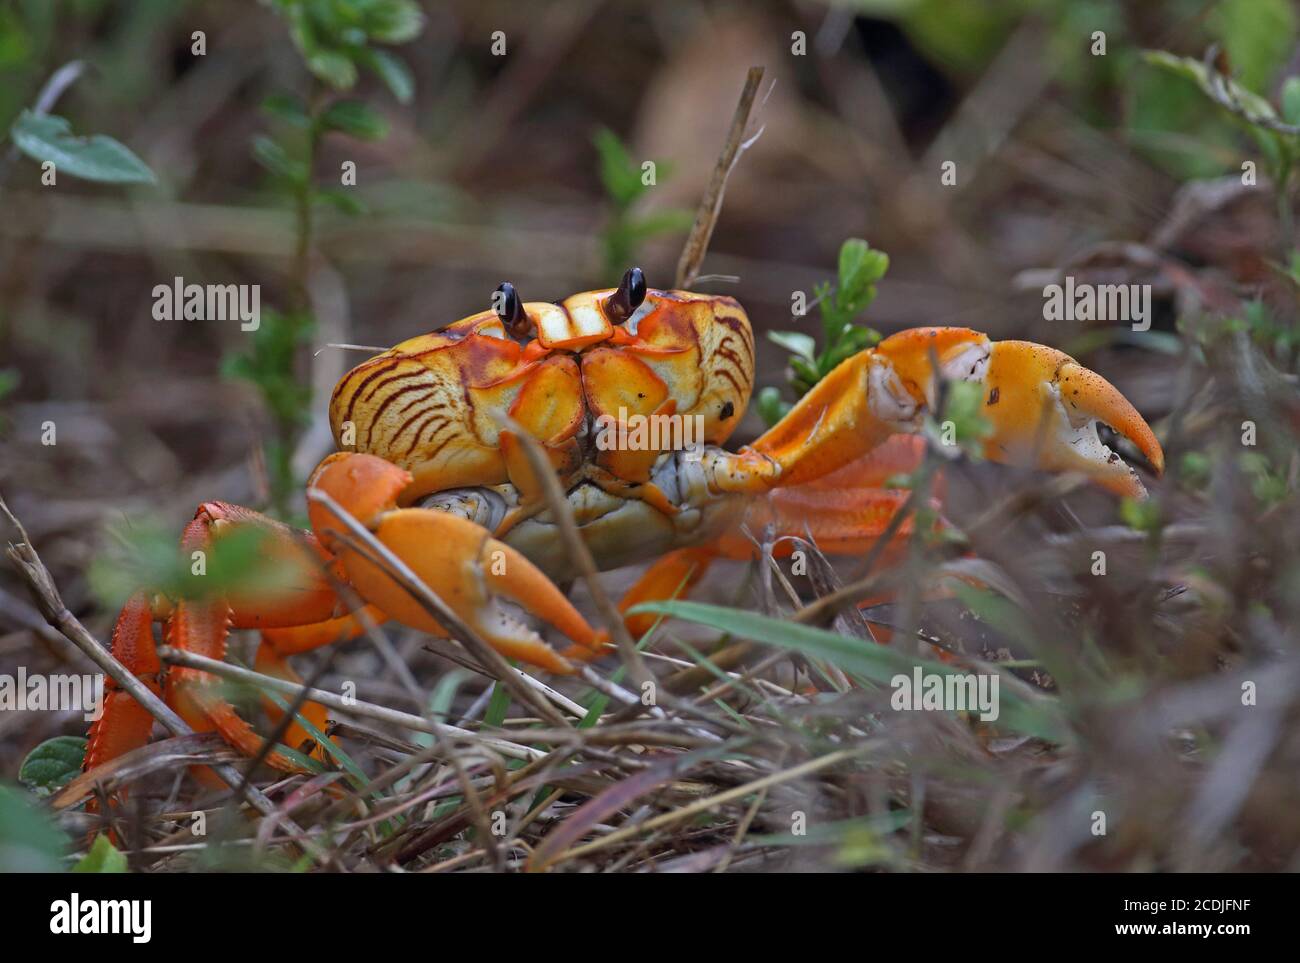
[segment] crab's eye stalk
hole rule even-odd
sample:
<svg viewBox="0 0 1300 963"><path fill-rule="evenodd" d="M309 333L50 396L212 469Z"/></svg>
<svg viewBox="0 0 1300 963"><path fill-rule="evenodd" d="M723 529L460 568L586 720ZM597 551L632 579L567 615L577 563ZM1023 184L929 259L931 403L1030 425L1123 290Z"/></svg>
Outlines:
<svg viewBox="0 0 1300 963"><path fill-rule="evenodd" d="M647 294L646 280L643 271L638 267L632 267L625 273L618 288L609 296L604 305L605 313L611 322L617 324L624 322L641 306Z"/></svg>
<svg viewBox="0 0 1300 963"><path fill-rule="evenodd" d="M508 330L515 335L523 335L528 333L529 321L514 285L509 282L503 282L494 292L492 300L493 309Z"/></svg>

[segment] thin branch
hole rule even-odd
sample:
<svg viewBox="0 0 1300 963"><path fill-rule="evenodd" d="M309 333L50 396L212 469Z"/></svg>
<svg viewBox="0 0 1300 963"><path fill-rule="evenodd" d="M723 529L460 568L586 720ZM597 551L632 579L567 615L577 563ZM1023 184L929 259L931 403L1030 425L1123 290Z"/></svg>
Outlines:
<svg viewBox="0 0 1300 963"><path fill-rule="evenodd" d="M727 180L742 149L744 134L764 70L760 65L749 69L727 138L699 207L691 230L678 263L675 284L678 289L689 289L696 281L720 212Z"/></svg>

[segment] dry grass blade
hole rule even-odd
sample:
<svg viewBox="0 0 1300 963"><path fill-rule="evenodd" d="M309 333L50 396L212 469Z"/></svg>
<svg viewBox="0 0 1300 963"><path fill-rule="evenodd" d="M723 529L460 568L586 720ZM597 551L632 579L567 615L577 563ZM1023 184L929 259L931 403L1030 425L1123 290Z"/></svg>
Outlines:
<svg viewBox="0 0 1300 963"><path fill-rule="evenodd" d="M753 781L696 801L636 824L622 828L591 842L573 848L554 857L552 864L579 857L632 837L676 823L764 789L806 776L880 748L880 741L863 742L849 749L839 750L813 759L788 769L775 772Z"/></svg>

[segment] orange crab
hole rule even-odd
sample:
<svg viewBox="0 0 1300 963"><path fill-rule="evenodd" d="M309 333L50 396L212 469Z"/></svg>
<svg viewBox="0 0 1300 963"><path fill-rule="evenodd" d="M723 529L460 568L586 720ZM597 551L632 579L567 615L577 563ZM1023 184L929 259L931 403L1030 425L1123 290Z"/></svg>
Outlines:
<svg viewBox="0 0 1300 963"><path fill-rule="evenodd" d="M1137 445L1157 474L1163 470L1163 451L1147 423L1114 386L1058 350L1024 341L994 342L970 328L906 329L841 363L768 432L737 452L721 448L745 412L754 380L754 339L746 313L732 297L647 288L642 271L632 268L617 288L575 294L560 303L522 302L511 284L500 285L492 308L398 345L356 367L339 381L330 403L331 424L340 451L325 458L309 481L367 527L468 624L505 655L559 674L606 651L606 636L589 625L556 585L575 574L520 438L523 432L539 442L559 477L581 533L602 571L656 558L622 604L669 596L697 578L713 557L746 557L751 549L737 534L743 522L774 526L778 534L811 535L829 552L856 552L881 534L902 496L883 487L886 478L918 464L918 431L941 378L980 383L985 395L986 454L991 460L1084 473L1114 492L1142 496L1139 476L1099 440L1095 425L1104 422ZM292 575L273 589L209 598L170 600L138 594L123 609L112 637L114 655L154 687L160 670L151 622L165 619L169 644L220 659L231 627L261 629L260 669L289 676L288 656L360 633L363 620L335 588L349 584L373 616L446 635L424 607L340 533L345 528L325 505L314 499L308 508L314 533L299 533L248 509L220 502L203 503L181 538L184 552L204 551L227 531L250 526L266 534L264 553ZM261 738L232 710L213 675L189 668L170 669L164 695L195 730L215 729L250 756L261 749ZM110 686L105 711L91 729L87 769L146 742L152 719L129 695ZM681 431L637 432L645 420L695 427L687 448ZM567 648L554 649L533 626L540 622L568 640ZM271 751L270 764L294 770L293 760Z"/></svg>

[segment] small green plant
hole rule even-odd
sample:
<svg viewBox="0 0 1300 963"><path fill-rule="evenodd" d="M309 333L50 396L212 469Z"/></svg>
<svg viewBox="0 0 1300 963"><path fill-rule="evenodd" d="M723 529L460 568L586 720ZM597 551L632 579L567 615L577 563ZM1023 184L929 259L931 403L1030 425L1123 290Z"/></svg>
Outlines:
<svg viewBox="0 0 1300 963"><path fill-rule="evenodd" d="M1263 509L1270 508L1285 501L1289 495L1288 473L1284 467L1276 467L1267 454L1260 452L1244 452L1239 457L1239 466L1249 480L1252 494Z"/></svg>
<svg viewBox="0 0 1300 963"><path fill-rule="evenodd" d="M636 261L639 245L652 238L686 231L691 227L693 214L679 209L659 211L643 215L633 214L633 208L652 185L641 165L632 158L626 147L613 131L602 127L595 133L593 140L598 156L601 181L611 205L611 215L602 233L603 278L617 278ZM669 166L663 163L656 163L654 181L670 176Z"/></svg>
<svg viewBox="0 0 1300 963"><path fill-rule="evenodd" d="M992 424L984 417L985 403L985 390L983 384L964 381L950 381L945 385L943 411L939 418L927 418L925 432L942 446L959 449L969 457L977 460L983 458L983 442L992 432Z"/></svg>
<svg viewBox="0 0 1300 963"><path fill-rule="evenodd" d="M837 283L823 282L815 286L813 304L819 309L822 325L823 347L819 352L816 339L803 331L768 331L769 339L791 352L789 384L797 399L801 397L838 365L854 354L879 342L881 335L874 329L855 323L876 297L876 285L888 270L889 258L885 253L871 248L865 240L850 238L841 245L838 261ZM770 386L759 392L757 409L768 425L774 424L787 413L792 405L782 399L780 389Z"/></svg>
<svg viewBox="0 0 1300 963"><path fill-rule="evenodd" d="M19 782L36 795L41 797L50 795L60 789L80 774L88 739L81 737L63 735L50 738L35 747L21 763L18 776Z"/></svg>
<svg viewBox="0 0 1300 963"><path fill-rule="evenodd" d="M46 810L34 804L29 794L7 783L0 782L0 873L32 872L51 873L63 870L63 855L71 849L71 841L55 824Z"/></svg>
<svg viewBox="0 0 1300 963"><path fill-rule="evenodd" d="M293 453L302 430L310 419L311 389L299 369L315 326L308 292L318 204L327 204L350 216L364 213L365 207L351 192L357 181L345 171L337 188L317 184L316 168L321 140L332 133L369 141L382 139L388 132L387 120L364 101L336 98L355 86L362 68L377 76L400 103L409 103L414 89L406 64L380 46L405 43L415 38L423 28L423 15L414 0L269 0L268 5L286 21L294 44L313 78L306 98L285 91L266 98L261 108L274 125L274 133L257 136L252 145L253 157L268 171L272 187L291 202L295 219L295 246L290 303L284 311L268 311L254 334L252 347L245 353L225 359L224 372L255 384L272 418L274 431L265 448L273 511L286 518L300 485L292 467Z"/></svg>
<svg viewBox="0 0 1300 963"><path fill-rule="evenodd" d="M86 180L107 183L156 183L154 173L130 149L113 138L103 135L80 137L72 134L70 122L61 116L24 110L10 128L10 138L20 152L39 163L53 162L56 174L63 173Z"/></svg>
<svg viewBox="0 0 1300 963"><path fill-rule="evenodd" d="M1158 496L1140 500L1125 496L1120 505L1120 515L1125 524L1131 529L1151 535L1157 535L1164 526L1162 506Z"/></svg>
<svg viewBox="0 0 1300 963"><path fill-rule="evenodd" d="M1245 128L1254 139L1259 149L1263 169L1272 181L1277 195L1279 215L1287 240L1293 237L1292 193L1300 176L1300 76L1289 77L1283 85L1277 105L1203 61L1159 51L1148 51L1143 55L1146 62L1190 81L1227 116Z"/></svg>

